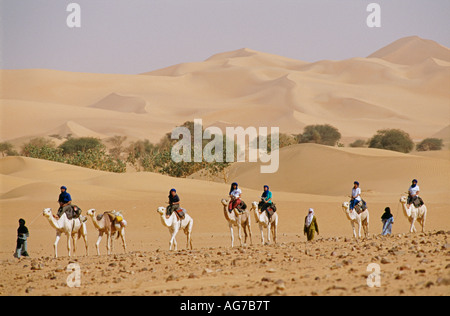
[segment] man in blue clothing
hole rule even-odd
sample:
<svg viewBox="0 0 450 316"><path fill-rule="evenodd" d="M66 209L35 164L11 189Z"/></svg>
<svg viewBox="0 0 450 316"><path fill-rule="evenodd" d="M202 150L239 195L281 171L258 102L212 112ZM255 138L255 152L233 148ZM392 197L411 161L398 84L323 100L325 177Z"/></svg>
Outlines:
<svg viewBox="0 0 450 316"><path fill-rule="evenodd" d="M67 191L67 187L63 186L61 186L61 192L58 199L58 204L59 202L60 207L57 213L57 217L59 218L60 217L65 213L72 210L72 204L71 206L72 200L71 196Z"/></svg>

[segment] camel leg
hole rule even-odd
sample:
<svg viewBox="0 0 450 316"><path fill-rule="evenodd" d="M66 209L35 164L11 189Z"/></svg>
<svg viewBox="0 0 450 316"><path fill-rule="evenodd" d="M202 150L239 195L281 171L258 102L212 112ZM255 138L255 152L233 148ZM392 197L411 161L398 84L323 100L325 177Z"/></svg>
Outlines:
<svg viewBox="0 0 450 316"><path fill-rule="evenodd" d="M66 234L67 240L67 247L69 259L71 256L71 247L70 238L71 238L70 234Z"/></svg>
<svg viewBox="0 0 450 316"><path fill-rule="evenodd" d="M121 233L120 231L120 235L122 242L124 251L126 254L126 244L125 235L125 231L122 227Z"/></svg>
<svg viewBox="0 0 450 316"><path fill-rule="evenodd" d="M76 254L76 250L77 238L76 234L77 233L73 234L72 234L71 238L72 237L73 248L73 252L74 256Z"/></svg>
<svg viewBox="0 0 450 316"><path fill-rule="evenodd" d="M240 243L241 248L243 246L242 239L242 227L239 223L238 226L238 235Z"/></svg>
<svg viewBox="0 0 450 316"><path fill-rule="evenodd" d="M249 216L248 225L249 236L250 240L250 244L253 245L252 238L252 234L251 227L250 218Z"/></svg>
<svg viewBox="0 0 450 316"><path fill-rule="evenodd" d="M174 233L172 233L171 236L169 243L169 251L171 251L173 247L174 241Z"/></svg>
<svg viewBox="0 0 450 316"><path fill-rule="evenodd" d="M97 255L100 255L99 249L99 245L102 239L103 233L102 231L99 231L99 235L96 243Z"/></svg>
<svg viewBox="0 0 450 316"><path fill-rule="evenodd" d="M360 240L362 238L361 233L362 226L362 222L360 219L358 222L358 236Z"/></svg>
<svg viewBox="0 0 450 316"><path fill-rule="evenodd" d="M356 233L355 225L353 221L352 220L351 224L353 232L353 235L355 239L358 239Z"/></svg>
<svg viewBox="0 0 450 316"><path fill-rule="evenodd" d="M186 245L186 249L190 249L192 250L191 232L191 231L188 230L184 233L186 233L187 244Z"/></svg>
<svg viewBox="0 0 450 316"><path fill-rule="evenodd" d="M231 223L229 223L229 227L231 236L231 246L233 249L234 243L234 237L233 228Z"/></svg>
<svg viewBox="0 0 450 316"><path fill-rule="evenodd" d="M84 242L85 243L86 255L87 257L89 254L88 246L87 237L87 232L85 231L82 236L83 236Z"/></svg>
<svg viewBox="0 0 450 316"><path fill-rule="evenodd" d="M366 237L367 238L369 238L369 214L367 210L366 220L365 218L364 228Z"/></svg>
<svg viewBox="0 0 450 316"><path fill-rule="evenodd" d="M115 235L115 231L113 232L111 232L111 238L110 236L111 242L111 253L114 253L114 245Z"/></svg>
<svg viewBox="0 0 450 316"><path fill-rule="evenodd" d="M411 233L415 233L416 232L415 223L416 219L414 217L411 222L411 226L410 231Z"/></svg>
<svg viewBox="0 0 450 316"><path fill-rule="evenodd" d="M244 225L240 228L243 230L244 234L244 245L246 245L247 241L248 234L247 233L247 229L246 225Z"/></svg>
<svg viewBox="0 0 450 316"><path fill-rule="evenodd" d="M422 232L426 231L425 230L426 216L426 214L424 214L422 220Z"/></svg>
<svg viewBox="0 0 450 316"><path fill-rule="evenodd" d="M275 223L272 225L273 233L272 231L274 243L276 244L277 242L277 226Z"/></svg>
<svg viewBox="0 0 450 316"><path fill-rule="evenodd" d="M61 233L59 232L57 232L56 237L56 239L53 246L54 247L54 251L55 257L56 258L58 257L57 252L57 248L59 241L61 237Z"/></svg>
<svg viewBox="0 0 450 316"><path fill-rule="evenodd" d="M261 224L259 225L261 236L262 245L264 245L264 231L262 226Z"/></svg>
<svg viewBox="0 0 450 316"><path fill-rule="evenodd" d="M174 250L177 251L177 244L176 237L174 234L173 242L174 246Z"/></svg>
<svg viewBox="0 0 450 316"><path fill-rule="evenodd" d="M107 232L107 255L110 255L111 253L111 232Z"/></svg>

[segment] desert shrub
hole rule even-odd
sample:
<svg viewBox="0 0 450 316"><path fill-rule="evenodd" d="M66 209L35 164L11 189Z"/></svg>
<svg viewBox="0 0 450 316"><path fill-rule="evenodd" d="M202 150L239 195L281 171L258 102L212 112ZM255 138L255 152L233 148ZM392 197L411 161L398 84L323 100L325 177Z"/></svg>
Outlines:
<svg viewBox="0 0 450 316"><path fill-rule="evenodd" d="M62 149L56 148L53 142L42 137L32 139L28 142L23 145L21 152L22 155L28 157L49 160L59 162L64 162L64 158L62 156Z"/></svg>
<svg viewBox="0 0 450 316"><path fill-rule="evenodd" d="M1 142L0 145L0 152L3 157L8 156L17 156L18 154L18 153L14 148L12 144L8 142Z"/></svg>
<svg viewBox="0 0 450 316"><path fill-rule="evenodd" d="M72 145L68 146L69 150L69 153L65 153L63 148L59 147L55 147L54 143L43 138L36 138L23 145L22 155L29 157L65 163L93 169L114 172L125 172L126 166L124 162L107 154L103 144L99 143L92 148L87 148L89 145L85 147L82 146L78 148L84 149L72 153ZM84 143L75 143L76 146ZM91 144L89 140L87 143Z"/></svg>
<svg viewBox="0 0 450 316"><path fill-rule="evenodd" d="M366 145L366 141L361 139L358 139L356 140L349 145L351 147L365 147Z"/></svg>
<svg viewBox="0 0 450 316"><path fill-rule="evenodd" d="M126 171L126 164L119 159L117 159L112 156L107 154L105 149L101 147L97 147L84 151L79 151L73 154L65 156L66 163L83 167L98 170L120 173Z"/></svg>
<svg viewBox="0 0 450 316"><path fill-rule="evenodd" d="M191 153L190 151L191 162L174 162L172 159L172 147L180 140L171 140L171 133L167 133L157 144L151 144L148 140L133 142L127 149L129 154L127 160L128 162L140 167L145 171L156 172L176 177L186 177L203 169L209 175L219 175L230 164L225 162L226 154L226 139L223 140L223 162L207 162L204 156L202 162L194 162L194 148L193 144L194 136L194 122L188 121L180 125L189 129L191 136ZM202 151L211 140L205 139L202 142Z"/></svg>
<svg viewBox="0 0 450 316"><path fill-rule="evenodd" d="M386 129L380 130L369 140L369 148L376 148L408 153L414 148L414 144L408 133L398 129Z"/></svg>
<svg viewBox="0 0 450 316"><path fill-rule="evenodd" d="M81 151L81 152L85 152L90 149L101 148L105 147L104 146L99 139L91 137L82 137L78 138L70 138L60 145L59 148L61 148L64 154L74 154Z"/></svg>
<svg viewBox="0 0 450 316"><path fill-rule="evenodd" d="M130 163L135 166L138 166L139 162L148 156L152 156L158 149L158 147L150 142L147 138L146 140L139 140L131 143L125 150L127 154L127 162Z"/></svg>
<svg viewBox="0 0 450 316"><path fill-rule="evenodd" d="M303 134L298 134L297 139L298 143L314 143L326 145L331 146L335 146L341 138L341 135L338 129L328 124L323 125L310 125L305 127Z"/></svg>
<svg viewBox="0 0 450 316"><path fill-rule="evenodd" d="M278 148L271 148L273 147L271 141L272 136L271 134L267 135L266 140L267 138L267 152L269 153L273 150L279 149L296 144L297 144L296 137L295 135L291 135L283 133L279 133L278 135L279 145L278 143ZM260 144L263 136L259 136L259 140ZM259 145L259 148L261 148L261 145ZM255 143L252 144L255 145Z"/></svg>
<svg viewBox="0 0 450 316"><path fill-rule="evenodd" d="M443 146L443 141L442 139L434 138L427 138L423 140L423 141L416 145L416 150L419 151L426 151L441 150Z"/></svg>
<svg viewBox="0 0 450 316"><path fill-rule="evenodd" d="M124 136L116 135L105 140L112 145L112 147L109 151L109 152L115 159L119 159L120 155L124 152L124 148L122 146L125 141L126 141L127 137L128 136Z"/></svg>

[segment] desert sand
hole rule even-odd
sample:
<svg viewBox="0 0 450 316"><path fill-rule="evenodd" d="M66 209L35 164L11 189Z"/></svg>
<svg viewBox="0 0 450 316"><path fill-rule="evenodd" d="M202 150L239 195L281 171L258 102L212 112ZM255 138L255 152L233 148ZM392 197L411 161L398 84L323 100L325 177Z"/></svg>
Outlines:
<svg viewBox="0 0 450 316"><path fill-rule="evenodd" d="M247 204L259 199L264 184L270 185L279 213L278 244L261 245L259 230L252 215L252 244L231 248L230 235L220 200L228 195L229 184L197 175L187 178L174 178L149 172L110 173L24 157L0 158L0 295L450 295L450 216L450 151L403 154L379 149L334 147L311 144L299 144L280 149L280 168L275 174L260 174L260 163L234 163L228 168L229 182L238 181ZM282 133L301 133L305 125L326 123L337 127L345 140L366 139L382 128L399 128L408 132L416 141L429 137L440 137L449 145L450 50L434 42L415 37L408 37L395 42L366 58L308 63L245 48L215 55L205 61L188 63L135 75L89 74L42 69L0 70L1 114L0 139L18 146L33 137L93 136L102 139L116 135L156 142L178 124L197 118L203 119L204 126L279 126ZM89 256L85 257L83 241L79 240L76 254L68 259L63 235L58 248L60 258L53 259L54 230L42 215L43 208L51 207L56 214L59 189L64 184L84 215L91 207L98 211L121 210L128 224L126 230L127 252L123 253L120 240L116 241L113 255L106 256L105 237L100 246L101 256L96 256L95 243L98 234L90 218L87 223ZM156 208L166 205L168 192L173 187L177 189L183 206L194 219L193 250L185 250L185 236L181 231L177 237L179 250L170 253L168 229L162 225ZM370 238L358 241L353 238L350 224L341 208L342 202L347 201L354 180L358 180L370 212ZM412 233L398 201L416 177L428 209L425 232ZM29 229L28 250L31 258L13 259L19 218L24 218ZM315 241L307 243L302 229L308 208L314 208L320 231ZM388 205L395 219L392 237L382 237L380 216ZM81 287L67 287L68 263L78 263L81 273ZM368 267L373 262L381 267L381 286L372 288L367 285Z"/></svg>
<svg viewBox="0 0 450 316"><path fill-rule="evenodd" d="M340 205L348 199L348 180L330 176L299 177L289 185L273 180L273 191L280 219L277 244L261 245L259 230L252 216L252 242L243 247L230 247L230 236L220 201L227 193L230 185L197 179L179 179L151 173L114 174L51 162L21 157L8 157L1 160L1 184L0 259L3 263L1 295L111 295L211 295L360 295L450 295L448 248L448 211L450 207L445 191L448 187L450 163L445 159L386 153L380 150L353 149L338 149L306 144L281 149L281 166L290 163L283 157L296 155L297 159L290 162L292 168L298 165L297 161L309 162L304 150L315 152L315 156L328 156L330 151L338 151L334 159L345 170L354 166L378 165L371 159L382 159L384 164L405 165L397 171L398 175L407 174L412 165L421 167L422 195L429 209L425 233L410 234L408 222L398 202L399 197L407 189L409 178L405 175L404 186L395 187L393 178L397 179L392 168L374 170L373 180L364 180L363 195L368 204L371 218L369 239L360 241L353 240L351 227ZM79 240L76 255L68 259L64 235L59 244L59 259L53 259L54 230L42 215L42 210L47 207L57 209L56 201L62 181L67 186L77 205L85 212L92 207L99 212L113 209L122 211L128 223L126 230L128 253L123 253L120 240L116 240L114 255L106 256L105 237L100 246L100 258L95 253L96 230L89 218L87 223L89 254L86 258L83 240ZM176 187L183 204L195 221L193 232L194 250L185 250L185 235L181 232L178 236L179 251L168 251L169 236L167 228L163 227L155 208L165 205L169 189ZM28 241L30 257L19 260L13 258L18 218L25 218L31 235ZM314 207L321 232L312 243L307 243L302 229L305 216L309 207ZM253 178L243 173L238 180L242 185L244 201L258 200L261 192ZM64 283L69 274L65 269L70 262L79 263L82 273L82 287L70 288ZM382 287L372 289L366 285L367 267L371 263L381 264ZM381 237L381 216L385 206L390 206L395 219L392 237ZM438 166L439 174L434 173Z"/></svg>

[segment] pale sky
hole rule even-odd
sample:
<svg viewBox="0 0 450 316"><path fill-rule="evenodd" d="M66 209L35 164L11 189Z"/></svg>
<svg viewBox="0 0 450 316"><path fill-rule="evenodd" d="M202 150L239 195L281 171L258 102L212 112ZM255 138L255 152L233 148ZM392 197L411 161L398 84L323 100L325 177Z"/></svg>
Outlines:
<svg viewBox="0 0 450 316"><path fill-rule="evenodd" d="M444 0L269 0L0 0L0 69L45 68L80 72L133 74L145 72L184 62L202 61L215 54L245 47L260 51L311 62L326 59L338 60L355 57L365 57L382 47L402 37L414 35L433 40L450 48L450 0ZM381 28L369 28L365 22L369 13L365 9L373 1L381 6ZM81 28L68 28L66 21L69 14L65 9L73 1L81 6Z"/></svg>

